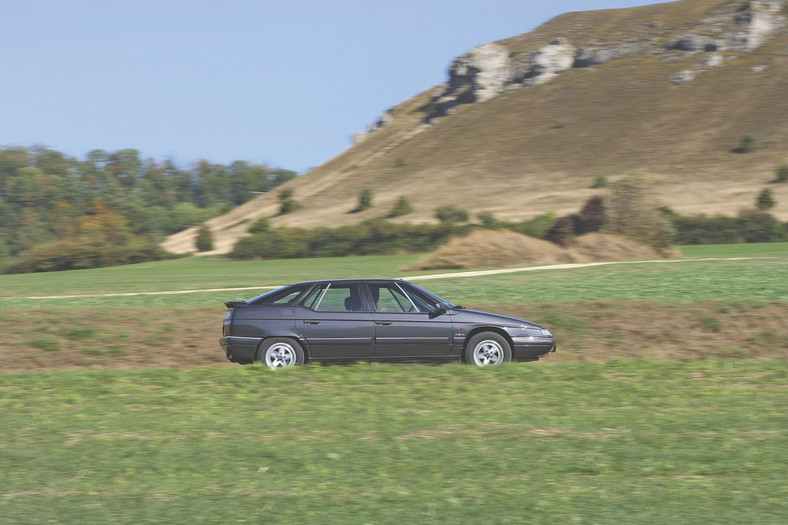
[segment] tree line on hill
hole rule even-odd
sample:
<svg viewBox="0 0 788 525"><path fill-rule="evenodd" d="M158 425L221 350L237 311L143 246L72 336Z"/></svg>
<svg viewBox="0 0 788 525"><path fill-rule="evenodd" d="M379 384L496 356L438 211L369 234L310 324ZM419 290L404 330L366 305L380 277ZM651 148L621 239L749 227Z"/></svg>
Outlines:
<svg viewBox="0 0 788 525"><path fill-rule="evenodd" d="M46 271L97 267L161 259L168 255L157 245L167 235L201 223L251 199L259 192L267 192L298 175L292 171L239 161L226 165L200 161L188 169L180 167L170 160L162 162L141 158L139 151L128 149L112 152L93 150L83 160L40 146L28 147L0 147L0 266L7 272Z"/></svg>

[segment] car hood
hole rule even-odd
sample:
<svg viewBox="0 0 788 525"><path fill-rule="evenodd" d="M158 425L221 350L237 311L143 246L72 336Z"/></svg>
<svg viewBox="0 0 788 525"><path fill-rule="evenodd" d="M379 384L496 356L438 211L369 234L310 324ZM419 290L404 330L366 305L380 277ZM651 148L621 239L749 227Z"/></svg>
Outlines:
<svg viewBox="0 0 788 525"><path fill-rule="evenodd" d="M486 312L463 309L452 310L453 315L452 318L454 322L463 323L490 323L501 326L522 326L538 328L543 328L541 325L528 321L512 317Z"/></svg>

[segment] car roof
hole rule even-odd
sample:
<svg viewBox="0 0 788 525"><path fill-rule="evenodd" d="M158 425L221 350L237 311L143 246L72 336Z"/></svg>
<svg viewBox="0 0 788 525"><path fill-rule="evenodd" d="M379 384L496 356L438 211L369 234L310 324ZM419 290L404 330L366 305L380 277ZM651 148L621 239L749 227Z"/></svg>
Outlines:
<svg viewBox="0 0 788 525"><path fill-rule="evenodd" d="M408 282L401 278L359 278L355 279L349 278L345 278L341 279L325 279L292 283L287 286L293 286L297 285L321 283L333 283L356 282Z"/></svg>

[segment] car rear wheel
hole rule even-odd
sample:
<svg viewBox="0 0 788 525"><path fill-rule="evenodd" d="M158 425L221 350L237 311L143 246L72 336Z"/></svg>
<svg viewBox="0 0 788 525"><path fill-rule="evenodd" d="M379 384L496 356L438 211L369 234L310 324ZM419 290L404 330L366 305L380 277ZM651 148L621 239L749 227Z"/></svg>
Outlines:
<svg viewBox="0 0 788 525"><path fill-rule="evenodd" d="M305 362L304 352L300 345L294 340L286 338L272 338L263 342L259 354L261 363L269 368L274 369L290 366L301 365Z"/></svg>
<svg viewBox="0 0 788 525"><path fill-rule="evenodd" d="M511 360L512 355L510 346L507 340L502 336L493 332L482 332L471 337L466 347L464 356L466 362L480 367L491 366L496 366Z"/></svg>

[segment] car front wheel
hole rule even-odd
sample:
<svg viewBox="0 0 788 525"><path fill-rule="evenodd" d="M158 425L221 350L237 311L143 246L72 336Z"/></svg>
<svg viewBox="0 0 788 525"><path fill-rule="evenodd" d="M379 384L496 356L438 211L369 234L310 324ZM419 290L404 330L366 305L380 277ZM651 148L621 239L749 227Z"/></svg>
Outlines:
<svg viewBox="0 0 788 525"><path fill-rule="evenodd" d="M511 361L512 354L510 346L507 340L502 336L493 332L483 332L473 336L469 341L465 350L465 361L480 367L501 365L501 363Z"/></svg>
<svg viewBox="0 0 788 525"><path fill-rule="evenodd" d="M299 344L293 340L285 338L272 338L263 342L259 354L261 363L266 366L272 369L276 369L289 366L301 365L305 362L303 350Z"/></svg>

